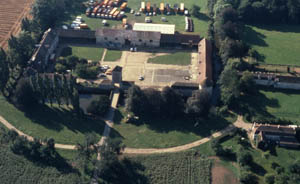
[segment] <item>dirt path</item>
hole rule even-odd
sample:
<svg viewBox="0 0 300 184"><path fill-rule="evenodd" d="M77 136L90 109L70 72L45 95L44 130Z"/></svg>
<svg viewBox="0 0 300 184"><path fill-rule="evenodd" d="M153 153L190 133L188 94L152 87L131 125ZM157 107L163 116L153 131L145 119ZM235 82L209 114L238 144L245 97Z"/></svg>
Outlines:
<svg viewBox="0 0 300 184"><path fill-rule="evenodd" d="M145 154L166 153L177 152L187 150L196 147L209 141L213 138L219 137L225 133L229 132L236 128L236 127L241 128L248 130L251 128L251 124L248 124L244 122L242 116L238 116L238 118L236 122L232 125L228 126L228 127L213 134L209 137L203 138L197 141L187 144L180 146L168 148L154 149L149 148L149 149L127 148L126 147L123 153L130 154ZM98 143L98 145L102 145L108 137L110 132L110 129L113 125L113 118L114 110L117 103L116 98L115 96L115 100L112 101L112 106L115 106L111 108L109 115L108 113L108 117L106 120L106 124L105 129L103 135L101 139ZM28 135L17 129L7 121L1 116L0 117L0 121L3 125L9 129L11 129L17 131L19 135L25 136L28 140L32 141L34 139L33 137ZM57 144L55 144L55 145L56 148L73 150L77 149L75 145Z"/></svg>

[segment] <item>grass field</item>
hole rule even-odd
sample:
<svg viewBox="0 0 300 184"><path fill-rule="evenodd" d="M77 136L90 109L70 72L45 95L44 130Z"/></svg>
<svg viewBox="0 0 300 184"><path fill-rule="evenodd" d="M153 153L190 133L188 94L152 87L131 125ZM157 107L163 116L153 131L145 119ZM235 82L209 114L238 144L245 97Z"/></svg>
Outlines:
<svg viewBox="0 0 300 184"><path fill-rule="evenodd" d="M86 133L94 133L98 140L103 132L105 124L102 120L89 118L90 117L78 118L67 108L62 108L45 106L41 106L33 109L25 113L17 109L12 105L5 100L4 97L0 96L0 115L17 128L27 134L37 138L54 138L57 143L70 144L75 144L84 140Z"/></svg>
<svg viewBox="0 0 300 184"><path fill-rule="evenodd" d="M192 5L195 4L201 7L201 14L199 18L191 16L194 22L194 33L199 34L205 37L207 36L208 25L209 18L205 15L206 11L206 7L207 1L205 0L197 1L199 0L190 0L184 2L186 9L191 10ZM87 23L91 30L95 30L99 28L103 28L106 27L101 24L103 19L87 17L84 13L85 9L81 4L83 0L76 0L78 5L71 8L67 14L66 19L63 23L69 25L74 20L76 16L81 16L86 23ZM180 15L169 15L171 16L163 15L151 16L153 23L168 24L176 24L176 31L183 32L185 31L185 23L184 16ZM128 7L125 14L127 19L129 23L138 22L144 22L145 18L145 14L142 14L142 16L135 16L129 13L131 8L136 11L139 10L142 0L133 0L128 2ZM113 20L107 20L109 25L108 27L121 27L122 22ZM183 1L177 0L171 0L163 3L169 3L172 7L175 3L179 4ZM158 7L162 1L158 0L148 0L152 5L156 3ZM162 22L160 17L166 17L169 22Z"/></svg>
<svg viewBox="0 0 300 184"><path fill-rule="evenodd" d="M286 90L269 89L265 88L260 88L259 93L251 96L247 96L245 100L246 104L247 102L251 108L255 110L255 113L267 117L271 117L282 118L290 120L295 122L295 123L300 125L300 105L299 107L300 99L300 95L298 91Z"/></svg>
<svg viewBox="0 0 300 184"><path fill-rule="evenodd" d="M255 164L255 168L252 169L252 171L259 179L259 183L263 184L264 182L264 175L268 173L272 173L276 174L275 170L271 168L272 161L277 163L281 166L285 168L285 170L288 170L288 168L296 159L300 158L300 150L296 150L277 147L276 148L275 150L276 154L269 154L268 158L263 157L265 152L264 152L258 149L254 149L250 148L249 150L254 160ZM237 152L238 147L237 138L236 140L234 136L233 138L229 139L222 143L223 147L228 147L232 148L233 152Z"/></svg>
<svg viewBox="0 0 300 184"><path fill-rule="evenodd" d="M116 61L120 60L120 59L122 55L122 51L116 50L110 50L108 49L105 55L104 60L105 61Z"/></svg>
<svg viewBox="0 0 300 184"><path fill-rule="evenodd" d="M174 52L176 53L171 53L166 55L158 56L156 56L152 58L148 59L148 63L161 64L181 65L190 65L191 63L191 53L189 52Z"/></svg>
<svg viewBox="0 0 300 184"><path fill-rule="evenodd" d="M28 160L22 156L14 154L10 151L9 147L1 145L0 154L1 159L0 160L0 172L1 184L30 184L37 183L50 184L57 183L55 184L77 183L81 183L79 173L73 172L67 172L67 173L60 171L56 168L51 166L39 165L38 163L32 162Z"/></svg>
<svg viewBox="0 0 300 184"><path fill-rule="evenodd" d="M210 172L211 168L211 161L208 159L203 159L196 155L191 152L180 152L182 153L163 154L142 156L132 157L129 159L140 162L144 166L144 170L143 174L147 177L150 184L172 184L176 183L193 184L209 184L211 176Z"/></svg>
<svg viewBox="0 0 300 184"><path fill-rule="evenodd" d="M218 117L212 118L204 122L200 123L198 127L195 127L193 122L189 119L185 118L172 120L170 119L153 118L149 119L141 119L139 123L125 123L123 118L127 116L123 108L119 108L120 111L117 111L115 115L115 124L113 129L112 136L120 137L123 139L123 143L128 147L137 148L163 148L177 146L189 143L210 135L211 132L219 130L226 127L229 124L235 120L235 117L229 117L225 119Z"/></svg>
<svg viewBox="0 0 300 184"><path fill-rule="evenodd" d="M265 63L272 64L285 64L296 65L300 66L300 59L299 61L300 54L299 49L300 51L300 26L284 25L280 25L276 26L246 26L244 33L244 40L249 44L261 54Z"/></svg>
<svg viewBox="0 0 300 184"><path fill-rule="evenodd" d="M61 55L62 57L66 57L72 55L76 56L80 58L84 58L88 60L97 61L101 60L104 50L104 48L98 47L73 46L69 46L62 49Z"/></svg>

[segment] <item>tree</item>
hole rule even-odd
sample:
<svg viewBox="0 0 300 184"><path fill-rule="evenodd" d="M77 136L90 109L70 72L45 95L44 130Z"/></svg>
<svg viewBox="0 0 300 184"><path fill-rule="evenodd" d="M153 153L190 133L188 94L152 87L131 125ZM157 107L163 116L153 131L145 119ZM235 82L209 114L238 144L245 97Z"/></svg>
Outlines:
<svg viewBox="0 0 300 184"><path fill-rule="evenodd" d="M72 69L72 68L76 68L74 67L79 63L80 59L76 56L71 55L73 56L68 56L66 59L67 63L65 63L69 66L68 67Z"/></svg>
<svg viewBox="0 0 300 184"><path fill-rule="evenodd" d="M293 164L289 166L289 171L292 173L299 174L300 176L300 160L296 160Z"/></svg>
<svg viewBox="0 0 300 184"><path fill-rule="evenodd" d="M239 82L240 84L240 91L246 93L252 93L254 91L255 87L254 78L252 73L248 71L244 71L246 72L243 72L242 77L241 77Z"/></svg>
<svg viewBox="0 0 300 184"><path fill-rule="evenodd" d="M200 11L201 8L198 6L194 4L193 3L191 14L195 17L199 17Z"/></svg>
<svg viewBox="0 0 300 184"><path fill-rule="evenodd" d="M270 184L274 184L275 180L275 175L273 174L266 174L265 177L265 183Z"/></svg>
<svg viewBox="0 0 300 184"><path fill-rule="evenodd" d="M242 173L241 171L240 182L242 184L255 184L259 183L257 181L257 177L254 175L252 173L243 171Z"/></svg>
<svg viewBox="0 0 300 184"><path fill-rule="evenodd" d="M26 78L21 78L18 83L16 87L14 98L15 98L15 101L19 106L28 108L31 107L39 102L38 95L33 90L28 79Z"/></svg>
<svg viewBox="0 0 300 184"><path fill-rule="evenodd" d="M137 115L144 115L146 112L145 106L147 105L147 98L143 92L138 86L134 85L129 88L127 93L127 97L125 101L125 107L127 111L132 112Z"/></svg>
<svg viewBox="0 0 300 184"><path fill-rule="evenodd" d="M104 95L100 95L97 100L90 102L92 103L88 106L87 111L87 112L92 114L101 116L105 115L108 110L110 106L110 101L108 97Z"/></svg>
<svg viewBox="0 0 300 184"><path fill-rule="evenodd" d="M85 138L83 143L78 143L77 142L76 147L78 151L78 156L81 157L82 157L87 160L90 160L93 153L96 153L97 147L96 149L97 140L95 135L93 134L87 134L86 133Z"/></svg>
<svg viewBox="0 0 300 184"><path fill-rule="evenodd" d="M186 105L186 113L187 113L196 117L202 116L207 117L211 106L210 99L211 95L210 94L207 90L203 89L199 91L194 91L191 97L188 98Z"/></svg>
<svg viewBox="0 0 300 184"><path fill-rule="evenodd" d="M238 163L242 166L250 165L253 161L253 157L252 156L249 152L242 148L237 152L237 159Z"/></svg>
<svg viewBox="0 0 300 184"><path fill-rule="evenodd" d="M162 112L168 117L173 117L180 116L184 111L184 102L182 96L171 88L169 87L164 87L161 94L163 102Z"/></svg>
<svg viewBox="0 0 300 184"><path fill-rule="evenodd" d="M0 91L2 91L3 92L5 88L7 82L9 78L9 69L8 65L7 56L5 52L1 47L0 49Z"/></svg>
<svg viewBox="0 0 300 184"><path fill-rule="evenodd" d="M54 27L56 23L62 16L64 12L64 8L57 3L56 0L36 0L32 8L31 15L32 13L33 19L33 20L37 22L40 26L43 31L44 31L50 27Z"/></svg>
<svg viewBox="0 0 300 184"><path fill-rule="evenodd" d="M229 65L227 65L221 74L218 83L220 84L221 92L221 99L224 105L227 105L228 107L232 107L234 103L240 96L240 86L238 74L236 70Z"/></svg>
<svg viewBox="0 0 300 184"><path fill-rule="evenodd" d="M55 70L59 73L65 73L66 71L66 66L63 65L59 63L56 63L55 68Z"/></svg>
<svg viewBox="0 0 300 184"><path fill-rule="evenodd" d="M147 99L146 106L144 108L146 109L147 113L147 115L161 115L161 110L163 102L160 92L152 88L148 88L144 90L143 91Z"/></svg>

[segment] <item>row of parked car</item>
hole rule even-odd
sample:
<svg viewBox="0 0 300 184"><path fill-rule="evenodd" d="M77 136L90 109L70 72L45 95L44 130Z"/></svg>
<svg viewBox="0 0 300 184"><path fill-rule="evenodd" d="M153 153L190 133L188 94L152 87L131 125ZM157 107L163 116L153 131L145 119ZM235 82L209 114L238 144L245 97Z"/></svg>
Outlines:
<svg viewBox="0 0 300 184"><path fill-rule="evenodd" d="M120 20L124 17L125 12L123 11L127 6L127 2L123 2L120 7L120 9L119 11L117 7L120 5L121 1L122 0L103 0L101 1L93 4L93 5L86 9L86 16L97 18L109 19Z"/></svg>

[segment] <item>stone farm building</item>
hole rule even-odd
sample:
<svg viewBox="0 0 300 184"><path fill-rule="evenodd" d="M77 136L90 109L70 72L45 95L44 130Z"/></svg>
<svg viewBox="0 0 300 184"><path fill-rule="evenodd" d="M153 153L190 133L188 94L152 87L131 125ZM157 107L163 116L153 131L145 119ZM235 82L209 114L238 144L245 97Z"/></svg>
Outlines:
<svg viewBox="0 0 300 184"><path fill-rule="evenodd" d="M295 125L290 125L286 126L280 125L260 124L258 124L254 123L252 129L251 138L259 142L262 141L267 143L272 142L273 142L283 147L288 147L299 148L300 144L296 138L296 129L299 128Z"/></svg>
<svg viewBox="0 0 300 184"><path fill-rule="evenodd" d="M125 46L136 46L155 47L159 47L160 45L161 33L159 32L139 31L126 30L112 29L98 29L96 32L96 43L105 47L114 48L121 48Z"/></svg>

